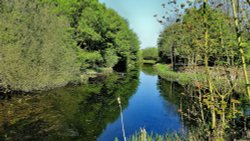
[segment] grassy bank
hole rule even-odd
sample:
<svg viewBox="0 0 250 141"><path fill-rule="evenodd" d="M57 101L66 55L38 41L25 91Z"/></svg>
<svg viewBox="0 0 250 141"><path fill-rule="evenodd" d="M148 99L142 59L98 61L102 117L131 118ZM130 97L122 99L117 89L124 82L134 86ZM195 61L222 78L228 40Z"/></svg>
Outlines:
<svg viewBox="0 0 250 141"><path fill-rule="evenodd" d="M207 86L206 79L206 75L203 68L201 67L197 67L196 69L190 68L184 68L184 70L179 72L172 71L170 66L165 64L156 64L154 67L159 76L160 76L164 79L169 81L173 81L185 86L186 85L190 85L196 87L202 88L206 88ZM221 90L226 91L234 86L234 90L239 93L244 93L244 81L243 76L240 75L238 71L240 71L234 68L230 68L229 70L226 71L218 67L216 68L211 68L210 73L210 77L212 78L213 84L218 90ZM226 75L227 71L229 72L229 75Z"/></svg>
<svg viewBox="0 0 250 141"><path fill-rule="evenodd" d="M172 81L177 82L182 85L194 85L196 81L197 82L205 82L205 78L206 76L202 74L191 73L187 72L188 73L182 72L176 72L172 71L168 65L162 64L156 64L154 67L158 74L163 78L169 81Z"/></svg>
<svg viewBox="0 0 250 141"><path fill-rule="evenodd" d="M142 63L145 64L156 64L157 61L153 60L143 60Z"/></svg>

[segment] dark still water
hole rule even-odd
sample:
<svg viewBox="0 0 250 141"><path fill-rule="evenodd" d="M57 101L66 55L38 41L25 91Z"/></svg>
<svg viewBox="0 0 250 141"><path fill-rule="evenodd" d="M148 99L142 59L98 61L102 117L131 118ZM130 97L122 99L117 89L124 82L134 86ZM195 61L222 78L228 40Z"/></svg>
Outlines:
<svg viewBox="0 0 250 141"><path fill-rule="evenodd" d="M181 91L181 88L176 86L174 88L172 83L159 79L157 75L153 72L152 67L144 66L140 72L136 71L123 75L113 74L106 77L97 78L87 85L77 86L71 86L37 94L21 95L12 97L10 100L0 100L0 140L40 140L53 141L58 140L63 141L71 140L94 141L113 141L116 137L122 141L122 132L119 106L117 102L117 96L121 98L126 135L128 137L137 132L142 128L146 128L147 132L152 132L160 134L164 134L168 132L180 132L183 128L182 121L178 112L178 95Z"/></svg>

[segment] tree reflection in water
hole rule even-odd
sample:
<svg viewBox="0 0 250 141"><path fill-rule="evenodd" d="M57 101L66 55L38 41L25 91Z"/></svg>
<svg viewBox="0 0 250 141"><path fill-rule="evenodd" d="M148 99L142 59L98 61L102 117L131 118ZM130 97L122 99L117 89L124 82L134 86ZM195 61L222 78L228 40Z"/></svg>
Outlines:
<svg viewBox="0 0 250 141"><path fill-rule="evenodd" d="M120 94L123 108L126 108L129 99L134 93L138 85L139 81L138 79L139 73L138 71L132 71L124 75L114 74L100 78L95 82L96 83L78 86L70 86L56 89L51 91L33 94L19 96L15 96L10 100L4 100L0 101L1 108L0 109L0 133L0 140L74 140L81 140L92 141L96 140L108 123L112 122L119 117L119 108L117 102L117 98Z"/></svg>

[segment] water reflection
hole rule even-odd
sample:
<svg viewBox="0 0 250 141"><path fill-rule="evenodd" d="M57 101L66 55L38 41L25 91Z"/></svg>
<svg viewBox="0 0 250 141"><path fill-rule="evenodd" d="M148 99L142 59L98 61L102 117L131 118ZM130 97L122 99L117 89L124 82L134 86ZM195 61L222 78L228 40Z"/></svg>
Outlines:
<svg viewBox="0 0 250 141"><path fill-rule="evenodd" d="M162 96L157 85L158 80L159 82L158 76L154 72L152 66L142 66L142 71L140 75L140 84L136 92L129 101L128 107L123 111L126 134L127 138L128 137L134 134L140 130L140 128L145 128L148 132L152 132L160 134L165 134L168 132L180 132L182 128L180 116L177 111L178 109L176 105L170 102ZM120 140L122 140L122 132L121 128L120 117L115 121L108 125L98 139L100 141L112 141L116 137ZM164 87L166 86L161 86Z"/></svg>
<svg viewBox="0 0 250 141"><path fill-rule="evenodd" d="M110 76L102 78L93 84L89 84L87 85L61 88L51 91L38 94L27 95L18 97L19 96L14 97L9 101L0 101L1 108L0 109L0 140L75 140L92 141L96 140L108 123L111 123L117 119L119 115L119 110L116 99L119 94L123 102L123 106L126 107L129 99L134 93L138 85L138 72L134 71L124 75L120 75L114 74Z"/></svg>
<svg viewBox="0 0 250 141"><path fill-rule="evenodd" d="M157 74L157 73L152 65L148 64L145 64L141 66L141 71L145 74L151 76L156 76Z"/></svg>
<svg viewBox="0 0 250 141"><path fill-rule="evenodd" d="M193 128L198 127L194 119L200 118L201 108L197 107L197 99L191 96L195 91L186 87L185 88L173 82L166 81L157 76L152 66L147 65L141 67L141 74L137 71L133 71L126 74L113 74L109 76L93 79L90 84L79 86L71 86L37 94L15 96L10 100L4 100L0 101L0 140L45 140L52 141L56 140L65 141L71 140L94 141L113 141L116 137L122 141L122 133L119 109L116 97L120 96L122 102L126 136L128 137L132 135L141 128L145 128L148 132L152 132L160 134L166 134L167 132L184 133ZM232 136L241 138L244 128L249 129L249 118L243 117L244 123L240 118L234 120L234 124L228 133L237 133ZM205 121L209 121L209 111L204 108ZM186 114L184 116L177 111L181 111ZM198 113L196 116L193 112ZM205 134L200 135L205 137ZM181 94L184 92L186 95Z"/></svg>
<svg viewBox="0 0 250 141"><path fill-rule="evenodd" d="M206 107L204 103L200 102L198 98L194 96L198 93L197 92L193 87L187 87L189 86L183 87L178 84L178 83L167 81L163 79L159 78L158 85L161 95L164 99L178 107L178 111L182 113L180 116L182 123L183 131L181 132L186 133L190 133L194 135L199 136L199 140L208 140L208 132L207 128L204 128L204 126L208 127L211 120L210 112L208 108ZM241 115L240 115L236 118L231 118L228 122L228 127L226 131L226 140L242 139L246 138L247 135L245 135L249 132L250 126L250 116L247 115L247 109L249 106L249 102L248 104L244 103L242 103L238 108L243 111ZM202 121L205 121L204 125L203 125ZM217 116L218 120L221 117ZM229 108L226 110L230 110ZM204 115L204 117L201 116Z"/></svg>

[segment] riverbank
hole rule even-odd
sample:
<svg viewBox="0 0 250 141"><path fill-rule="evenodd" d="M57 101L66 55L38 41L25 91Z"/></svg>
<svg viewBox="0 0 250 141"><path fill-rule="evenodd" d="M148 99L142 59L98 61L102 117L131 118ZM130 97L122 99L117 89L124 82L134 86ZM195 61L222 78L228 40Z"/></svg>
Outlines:
<svg viewBox="0 0 250 141"><path fill-rule="evenodd" d="M156 64L157 61L153 60L143 60L142 63L145 64L151 64L152 65Z"/></svg>
<svg viewBox="0 0 250 141"><path fill-rule="evenodd" d="M88 84L78 85L71 85L47 91L43 91L34 93L14 95L11 98L3 100L0 97L0 105L2 106L0 109L0 140L46 140L64 140L65 138L68 140L80 140L95 141L109 124L117 120L119 121L119 109L117 101L119 95L122 102L122 105L125 109L128 105L129 100L136 91L139 84L139 71L133 71L133 72L121 74L119 73L113 73L92 79ZM110 139L105 139L104 141L109 140Z"/></svg>
<svg viewBox="0 0 250 141"><path fill-rule="evenodd" d="M82 71L79 75L75 76L75 79L71 81L57 84L58 85L53 85L41 87L33 87L32 89L24 90L15 90L7 89L9 90L0 87L0 98L4 98L8 95L18 94L27 93L32 93L48 91L55 89L64 87L70 85L87 84L91 78L94 78L102 76L106 76L114 72L115 71L111 68L99 68L97 69L88 69L83 72Z"/></svg>
<svg viewBox="0 0 250 141"><path fill-rule="evenodd" d="M83 83L84 84L88 83L89 78L94 78L99 76L103 76L113 73L113 69L111 68L100 68L97 70L90 69L85 71L85 72L80 75L80 83Z"/></svg>
<svg viewBox="0 0 250 141"><path fill-rule="evenodd" d="M197 81L201 82L205 82L205 75L201 74L192 73L176 72L172 71L169 65L161 64L156 64L154 67L158 74L160 76L164 79L169 80L167 81L172 81L177 82L182 85L193 85L194 87L194 83Z"/></svg>
<svg viewBox="0 0 250 141"><path fill-rule="evenodd" d="M166 80L176 82L184 86L188 86L186 85L192 86L198 88L207 88L206 79L204 68L200 67L196 67L196 68L192 67L188 67L184 68L180 71L176 72L171 70L171 69L170 65L162 64L155 64L154 67L159 76ZM242 75L240 74L240 70L235 68L230 68L226 70L224 68L214 67L215 68L210 68L210 76L212 79L214 86L218 87L217 89L227 90L233 87L235 91L239 93L243 93L245 89L244 88L244 79Z"/></svg>

